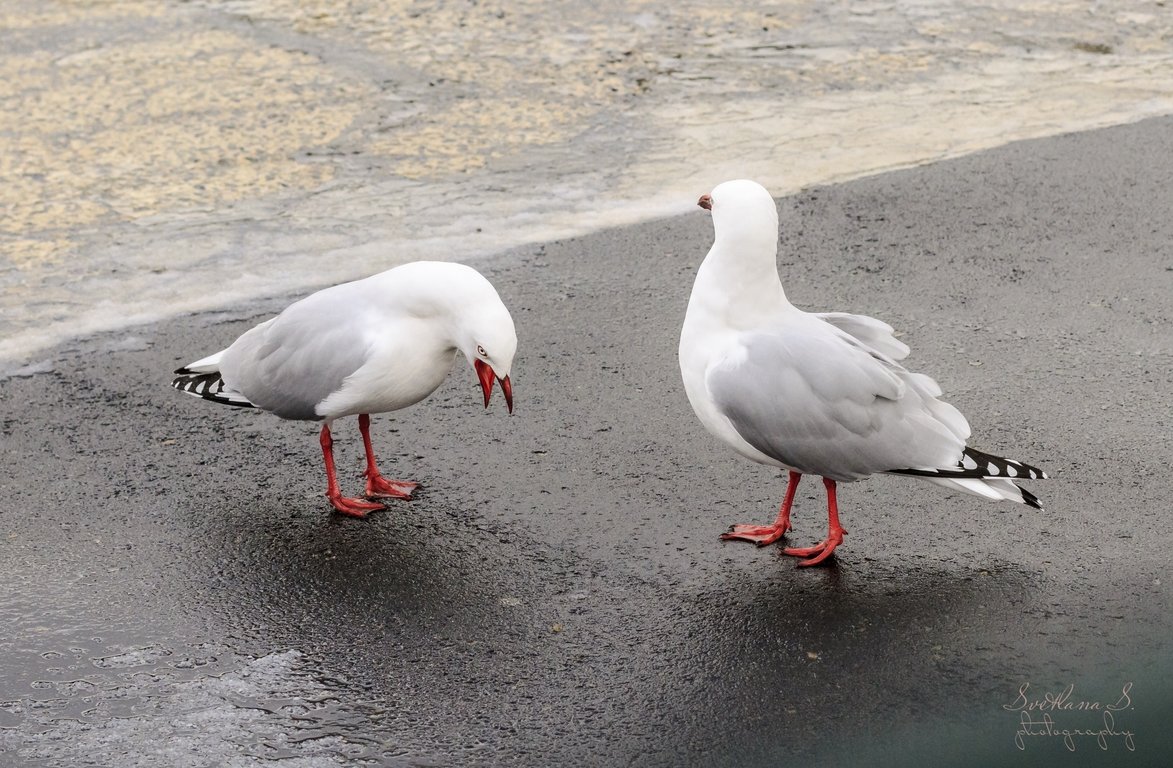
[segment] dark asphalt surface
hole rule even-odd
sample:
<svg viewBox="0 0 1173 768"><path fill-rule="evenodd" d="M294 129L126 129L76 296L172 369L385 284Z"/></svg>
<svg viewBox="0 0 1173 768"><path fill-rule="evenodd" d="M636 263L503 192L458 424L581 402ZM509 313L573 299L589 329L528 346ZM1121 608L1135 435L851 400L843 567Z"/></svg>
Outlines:
<svg viewBox="0 0 1173 768"><path fill-rule="evenodd" d="M889 321L913 348L910 365L935 377L974 426L974 446L1043 466L1055 479L1032 484L1047 511L987 502L907 479L877 478L840 488L846 540L830 568L800 570L776 548L717 541L729 523L772 520L785 478L738 458L702 431L683 394L674 350L689 290L712 233L705 213L510 252L479 264L512 309L521 340L512 418L499 401L483 412L474 374L462 365L429 402L372 423L387 475L422 482L420 498L358 522L329 513L314 426L199 402L167 387L173 367L217 350L290 299L75 342L46 355L48 371L2 382L0 542L0 765L241 766L850 765L1163 765L1173 746L1167 722L1173 708L1170 605L1173 262L1173 119L1154 121L1009 146L969 157L806 192L783 201L780 266L790 298L802 308L864 312ZM1134 732L1134 752L1115 734L1102 750L1091 737L1029 737L1014 745L1021 713L1010 709L1025 683L1032 699L1075 686L1065 702L1112 704L1131 688L1114 730ZM792 543L821 539L826 520L818 482L799 492ZM1103 709L1045 709L1057 728L1103 728ZM334 430L354 490L362 452L353 419Z"/></svg>

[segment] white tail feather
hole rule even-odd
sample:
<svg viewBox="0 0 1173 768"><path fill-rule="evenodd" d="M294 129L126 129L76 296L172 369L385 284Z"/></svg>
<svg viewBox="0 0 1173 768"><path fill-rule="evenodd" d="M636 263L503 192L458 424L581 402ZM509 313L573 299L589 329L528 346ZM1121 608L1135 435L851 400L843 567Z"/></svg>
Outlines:
<svg viewBox="0 0 1173 768"><path fill-rule="evenodd" d="M1029 492L1007 479L985 478L968 478L924 477L924 479L944 487L983 497L994 501L1007 500L1024 504L1042 510L1037 498Z"/></svg>
<svg viewBox="0 0 1173 768"><path fill-rule="evenodd" d="M220 360L223 354L223 350L221 351L185 366L183 370L193 373L205 373L218 372Z"/></svg>

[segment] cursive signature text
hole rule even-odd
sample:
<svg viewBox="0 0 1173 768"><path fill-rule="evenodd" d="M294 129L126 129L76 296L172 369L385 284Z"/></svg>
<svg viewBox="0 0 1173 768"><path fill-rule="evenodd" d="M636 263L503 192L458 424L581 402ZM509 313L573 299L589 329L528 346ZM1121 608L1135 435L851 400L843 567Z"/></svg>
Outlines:
<svg viewBox="0 0 1173 768"><path fill-rule="evenodd" d="M1118 739L1128 751L1135 751L1134 732L1117 725L1116 717L1121 711L1133 709L1131 694L1132 682L1124 683L1117 698L1109 700L1093 700L1076 697L1074 683L1060 689L1035 693L1028 682L1021 685L1014 700L1002 706L1004 710L1020 712L1014 742L1018 750L1025 750L1028 738L1060 738L1068 751L1075 752L1079 740L1093 740L1101 750L1106 751ZM1081 713L1095 713L1100 715L1097 722L1093 722L1085 715L1081 718ZM1084 720L1073 724L1083 727L1073 727L1071 720Z"/></svg>
<svg viewBox="0 0 1173 768"><path fill-rule="evenodd" d="M1111 738L1122 738L1123 746L1130 751L1135 751L1134 735L1132 731L1117 729L1112 711L1103 711L1103 726L1099 728L1063 728L1056 725L1050 714L1045 713L1036 719L1029 711L1021 711L1019 726L1015 736L1015 744L1019 750L1025 750L1026 739L1032 737L1042 737L1061 738L1066 748L1073 753L1076 749L1076 738L1094 738L1100 749L1106 752L1109 748Z"/></svg>
<svg viewBox="0 0 1173 768"><path fill-rule="evenodd" d="M1128 682L1123 685L1121 695L1111 703L1074 699L1074 683L1060 690L1044 692L1041 697L1030 695L1030 682L1022 684L1018 690L1018 696L1013 702L1003 705L1003 709L1010 711L1099 711L1114 712L1131 708L1132 704L1130 694L1132 683Z"/></svg>

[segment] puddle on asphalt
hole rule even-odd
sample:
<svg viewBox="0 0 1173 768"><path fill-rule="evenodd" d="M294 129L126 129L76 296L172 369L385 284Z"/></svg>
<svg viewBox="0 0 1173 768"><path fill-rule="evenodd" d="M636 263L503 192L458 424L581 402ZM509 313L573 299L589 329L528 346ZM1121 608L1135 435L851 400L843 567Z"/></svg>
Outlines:
<svg viewBox="0 0 1173 768"><path fill-rule="evenodd" d="M24 686L5 685L9 697L0 701L0 763L54 766L92 761L127 767L166 765L170 767L247 764L281 760L283 765L340 765L427 766L437 762L402 751L380 726L390 715L377 704L354 698L360 687L340 679L294 649L251 659L218 647L157 644L127 646L96 636L58 650L43 651L39 657L51 666L22 670L33 678ZM25 694L11 696L23 686Z"/></svg>

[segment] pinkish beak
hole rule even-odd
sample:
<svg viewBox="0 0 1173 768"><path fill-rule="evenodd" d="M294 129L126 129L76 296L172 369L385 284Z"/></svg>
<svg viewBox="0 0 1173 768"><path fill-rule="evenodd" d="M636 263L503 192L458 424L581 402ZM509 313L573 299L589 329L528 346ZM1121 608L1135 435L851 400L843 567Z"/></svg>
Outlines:
<svg viewBox="0 0 1173 768"><path fill-rule="evenodd" d="M712 200L710 195L706 194L700 197L697 204L704 209L708 210L712 210Z"/></svg>
<svg viewBox="0 0 1173 768"><path fill-rule="evenodd" d="M478 358L473 364L484 394L484 402L486 409L489 405L493 387L493 383L496 378L493 368ZM512 414L513 404L512 389L509 377L498 378L508 407L508 412Z"/></svg>

